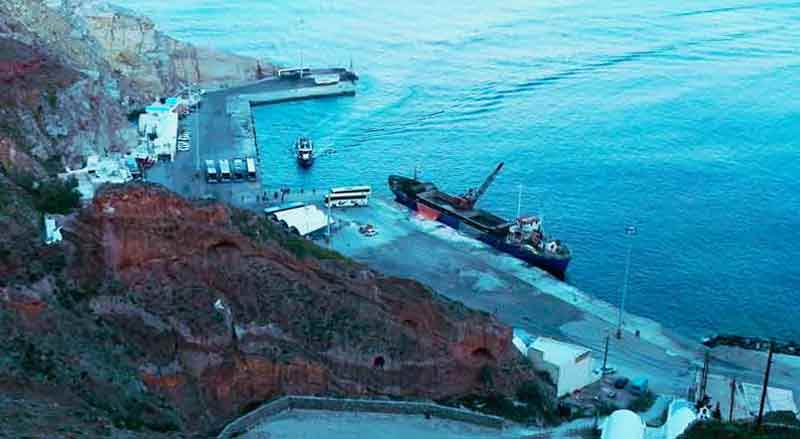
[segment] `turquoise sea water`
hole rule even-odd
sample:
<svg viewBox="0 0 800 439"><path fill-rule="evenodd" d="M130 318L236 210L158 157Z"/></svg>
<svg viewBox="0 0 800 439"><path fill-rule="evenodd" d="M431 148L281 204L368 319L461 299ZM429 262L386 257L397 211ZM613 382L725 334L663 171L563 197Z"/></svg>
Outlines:
<svg viewBox="0 0 800 439"><path fill-rule="evenodd" d="M418 164L424 177L455 193L480 182L498 160L507 162L504 171L482 201L482 206L510 217L516 212L518 185L523 184L522 210L543 214L547 229L570 245L575 255L567 281L611 303L618 303L626 253L625 225L636 224L640 233L634 238L628 309L691 336L721 331L800 339L800 102L800 3L787 1L542 1L409 2L327 1L173 1L137 0L125 4L153 17L161 28L176 38L294 65L353 65L361 77L357 97L292 103L258 109L256 117L268 186L315 187L368 183L388 195L384 180L391 173L409 173ZM336 154L321 157L309 173L298 170L289 151L292 140L302 133L312 136L320 148L336 149Z"/></svg>

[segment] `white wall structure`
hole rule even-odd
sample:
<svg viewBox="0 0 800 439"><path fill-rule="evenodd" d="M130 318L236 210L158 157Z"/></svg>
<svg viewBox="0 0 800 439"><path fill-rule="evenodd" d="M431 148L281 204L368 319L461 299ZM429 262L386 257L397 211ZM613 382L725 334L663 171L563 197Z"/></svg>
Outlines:
<svg viewBox="0 0 800 439"><path fill-rule="evenodd" d="M735 386L733 416L734 420L746 420L755 418L758 414L762 389L760 384L742 382L737 380ZM712 399L720 404L721 410L726 420L730 411L731 389L732 379L726 376L709 374L706 392ZM799 413L792 390L773 387L768 387L765 404L765 412L780 411L788 411ZM699 380L699 373L696 379Z"/></svg>
<svg viewBox="0 0 800 439"><path fill-rule="evenodd" d="M538 370L547 372L556 385L558 397L567 395L592 383L596 378L592 371L592 365L591 350L581 346L559 341L545 337L536 337L532 343L528 344L527 355L533 362L534 367ZM515 341L515 345L520 342Z"/></svg>
<svg viewBox="0 0 800 439"><path fill-rule="evenodd" d="M45 231L45 242L48 246L62 241L61 227L57 225L55 218L49 215L45 215L44 219Z"/></svg>
<svg viewBox="0 0 800 439"><path fill-rule="evenodd" d="M697 415L694 410L692 405L689 401L683 400L674 400L669 404L668 415L664 430L664 435L666 439L676 439L697 419Z"/></svg>
<svg viewBox="0 0 800 439"><path fill-rule="evenodd" d="M786 411L798 413L798 410L794 400L794 393L790 390L772 387L768 387L767 392L764 409L765 413L776 411ZM762 385L747 383L740 383L738 387L743 400L751 416L757 416L760 408L760 402L763 389Z"/></svg>
<svg viewBox="0 0 800 439"><path fill-rule="evenodd" d="M645 425L639 415L629 410L617 410L610 415L604 422L601 427L602 431L601 439L643 439L645 435Z"/></svg>

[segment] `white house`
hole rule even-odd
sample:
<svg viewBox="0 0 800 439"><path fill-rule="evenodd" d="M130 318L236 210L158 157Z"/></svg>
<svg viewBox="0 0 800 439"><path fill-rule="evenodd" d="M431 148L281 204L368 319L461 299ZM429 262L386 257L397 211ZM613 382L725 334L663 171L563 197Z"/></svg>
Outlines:
<svg viewBox="0 0 800 439"><path fill-rule="evenodd" d="M612 413L604 422L601 427L602 431L601 439L644 439L645 435L645 425L640 416L629 410L617 410Z"/></svg>
<svg viewBox="0 0 800 439"><path fill-rule="evenodd" d="M538 337L527 343L520 338L523 344L527 345L526 354L533 364L535 369L548 373L552 381L557 386L557 397L567 395L594 382L597 378L592 372L592 365L591 350L581 346L559 341L545 337ZM515 340L515 345L519 346L519 342Z"/></svg>

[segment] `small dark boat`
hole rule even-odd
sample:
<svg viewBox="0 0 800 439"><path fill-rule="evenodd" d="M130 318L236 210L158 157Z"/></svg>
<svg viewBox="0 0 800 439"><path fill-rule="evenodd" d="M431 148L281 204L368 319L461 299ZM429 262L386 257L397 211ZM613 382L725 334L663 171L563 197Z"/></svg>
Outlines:
<svg viewBox="0 0 800 439"><path fill-rule="evenodd" d="M309 138L300 136L297 140L295 144L295 148L296 156L298 162L302 167L307 168L313 164L314 158L313 143Z"/></svg>

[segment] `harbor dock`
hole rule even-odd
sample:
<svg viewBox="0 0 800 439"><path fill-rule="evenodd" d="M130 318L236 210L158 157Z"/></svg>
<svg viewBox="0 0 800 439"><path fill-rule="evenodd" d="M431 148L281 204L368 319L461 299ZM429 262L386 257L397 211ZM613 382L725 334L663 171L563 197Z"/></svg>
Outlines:
<svg viewBox="0 0 800 439"><path fill-rule="evenodd" d="M349 70L342 68L303 69L303 74L298 77L272 77L247 84L205 92L197 109L182 120L181 125L190 135L190 151L177 153L173 161L160 161L146 172L146 180L161 184L186 197L193 199L215 199L242 207L263 207L262 176L258 143L256 138L252 107L295 100L354 95L357 76ZM206 160L229 160L249 158L256 159L258 171L256 180L208 184L205 178Z"/></svg>

